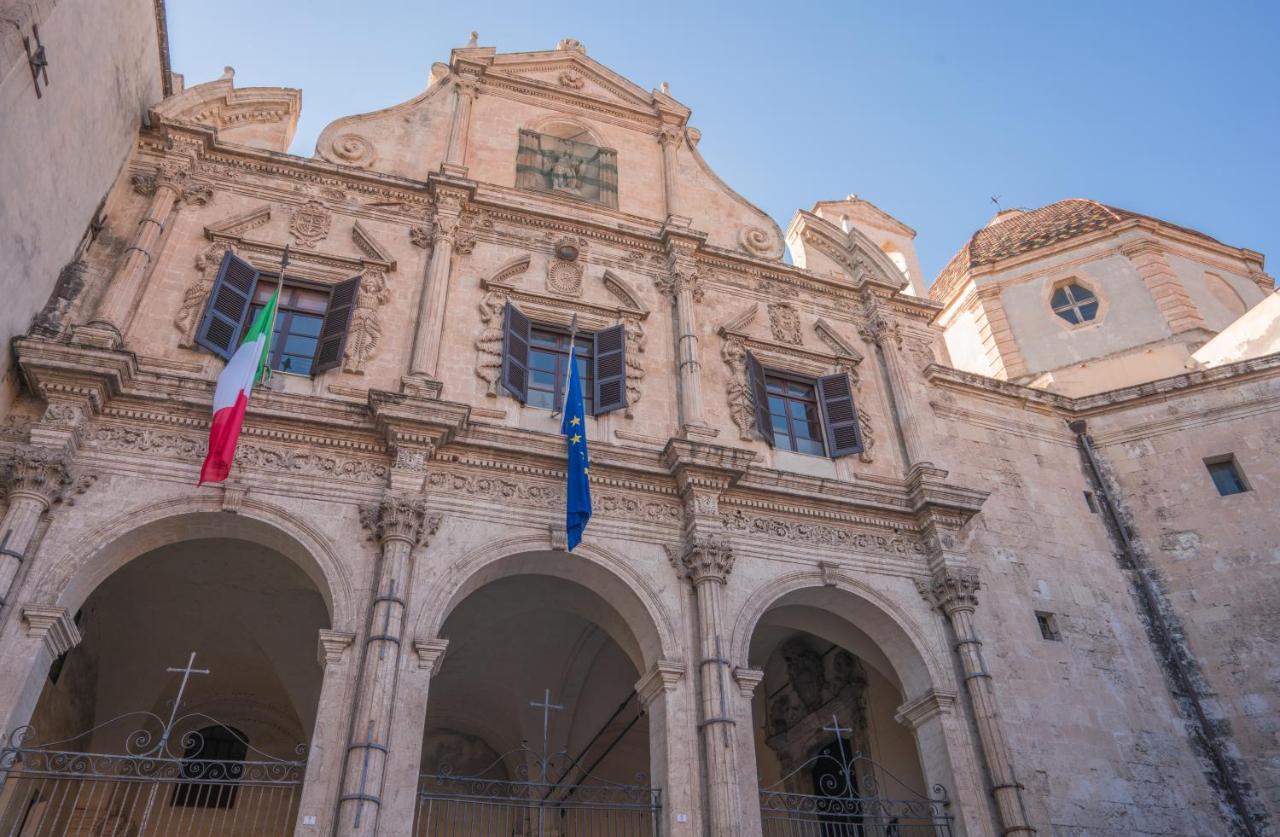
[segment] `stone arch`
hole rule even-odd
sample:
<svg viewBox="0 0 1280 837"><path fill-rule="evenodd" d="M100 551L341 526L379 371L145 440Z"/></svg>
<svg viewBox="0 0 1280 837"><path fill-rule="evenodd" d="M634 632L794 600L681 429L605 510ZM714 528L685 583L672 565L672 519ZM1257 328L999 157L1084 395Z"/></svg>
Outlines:
<svg viewBox="0 0 1280 837"><path fill-rule="evenodd" d="M563 139L574 139L579 142L586 142L593 145L602 147L606 145L602 136L584 120L560 113L548 113L531 120L523 127L527 130Z"/></svg>
<svg viewBox="0 0 1280 837"><path fill-rule="evenodd" d="M898 685L908 701L935 689L955 691L954 679L943 660L932 654L923 629L895 602L870 586L844 573L801 571L778 578L753 592L740 610L731 630L732 660L739 665L751 665L750 648L752 637L766 612L794 605L814 611L807 629L812 633L835 633L840 639L866 655L867 660Z"/></svg>
<svg viewBox="0 0 1280 837"><path fill-rule="evenodd" d="M660 660L678 660L682 658L674 621L665 609L659 596L633 564L597 545L584 543L572 554L552 550L547 536L521 536L492 542L473 551L451 565L418 607L413 621L416 639L436 638L453 610L472 593L489 583L510 576L528 574L556 577L589 588L614 612L614 619L607 614L592 614L605 620L601 626L624 650L641 673L648 671Z"/></svg>
<svg viewBox="0 0 1280 837"><path fill-rule="evenodd" d="M251 498L245 498L235 515L223 511L221 494L203 494L164 500L121 513L80 538L75 548L41 562L43 571L29 582L25 600L55 603L74 612L105 579L127 563L157 547L194 539L213 537L247 540L271 548L299 566L310 578L324 601L334 629L354 631L358 609L350 575L330 541L302 518L278 506Z"/></svg>

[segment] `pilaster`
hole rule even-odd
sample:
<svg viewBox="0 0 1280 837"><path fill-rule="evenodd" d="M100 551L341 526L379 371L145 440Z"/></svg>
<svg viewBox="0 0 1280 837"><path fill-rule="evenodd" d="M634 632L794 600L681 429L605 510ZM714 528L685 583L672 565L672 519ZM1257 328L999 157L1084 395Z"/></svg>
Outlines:
<svg viewBox="0 0 1280 837"><path fill-rule="evenodd" d="M438 365L447 301L453 254L460 244L459 234L463 211L475 193L476 183L461 178L444 175L431 175L427 181L434 203L429 232L425 234L430 240L431 250L421 294L409 376L437 382Z"/></svg>
<svg viewBox="0 0 1280 837"><path fill-rule="evenodd" d="M1134 266L1149 290L1158 308L1174 334L1197 329L1207 330L1207 325L1177 274L1167 260L1164 249L1157 241L1146 239L1127 244L1120 251Z"/></svg>
<svg viewBox="0 0 1280 837"><path fill-rule="evenodd" d="M678 380L678 397L681 431L686 438L714 439L716 432L706 426L703 415L697 308L704 295L702 268L697 264L696 255L707 235L689 229L689 219L673 215L668 218L662 230L662 239L666 254L666 274L656 279L656 285L673 302Z"/></svg>

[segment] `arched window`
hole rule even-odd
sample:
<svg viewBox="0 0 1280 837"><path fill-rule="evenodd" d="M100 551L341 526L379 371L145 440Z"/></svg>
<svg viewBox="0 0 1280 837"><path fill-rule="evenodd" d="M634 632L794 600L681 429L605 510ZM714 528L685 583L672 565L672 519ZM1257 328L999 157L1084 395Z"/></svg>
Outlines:
<svg viewBox="0 0 1280 837"><path fill-rule="evenodd" d="M1071 282L1055 289L1051 297L1050 304L1054 313L1069 323L1076 325L1094 320L1097 316L1099 308L1099 301L1094 293L1077 282Z"/></svg>
<svg viewBox="0 0 1280 837"><path fill-rule="evenodd" d="M238 781L243 772L243 763L248 751L248 737L238 729L221 725L203 727L190 735L183 757L182 777L186 780L175 787L172 802L173 806L226 809L234 807Z"/></svg>

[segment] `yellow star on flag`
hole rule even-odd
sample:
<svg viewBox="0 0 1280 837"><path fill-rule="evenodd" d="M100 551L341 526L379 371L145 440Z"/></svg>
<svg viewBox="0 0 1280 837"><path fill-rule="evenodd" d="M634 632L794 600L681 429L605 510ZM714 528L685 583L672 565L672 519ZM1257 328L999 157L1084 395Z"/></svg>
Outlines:
<svg viewBox="0 0 1280 837"><path fill-rule="evenodd" d="M576 426L580 424L580 418L577 416L572 416L569 422L571 426Z"/></svg>
<svg viewBox="0 0 1280 837"><path fill-rule="evenodd" d="M571 442L574 444L581 442L582 437L578 434L575 433L571 438Z"/></svg>

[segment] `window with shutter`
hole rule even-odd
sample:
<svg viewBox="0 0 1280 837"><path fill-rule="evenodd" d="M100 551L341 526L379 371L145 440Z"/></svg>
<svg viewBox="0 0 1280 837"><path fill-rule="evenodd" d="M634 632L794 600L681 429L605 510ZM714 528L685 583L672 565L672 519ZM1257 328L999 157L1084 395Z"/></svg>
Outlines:
<svg viewBox="0 0 1280 837"><path fill-rule="evenodd" d="M769 405L769 395L763 368L751 352L746 352L746 369L754 406L756 429L770 446L775 446L775 435Z"/></svg>
<svg viewBox="0 0 1280 837"><path fill-rule="evenodd" d="M313 374L335 368L341 365L343 353L360 284L360 277L356 276L334 286L330 294L327 310L320 328L311 370Z"/></svg>
<svg viewBox="0 0 1280 837"><path fill-rule="evenodd" d="M195 343L225 360L229 360L237 347L250 308L251 298L260 275L251 265L228 251L225 255L212 289L205 313L195 338Z"/></svg>
<svg viewBox="0 0 1280 837"><path fill-rule="evenodd" d="M818 398L826 434L828 454L832 459L858 453L864 449L856 406L853 398L851 382L846 372L822 377L817 380Z"/></svg>
<svg viewBox="0 0 1280 837"><path fill-rule="evenodd" d="M504 310L503 351L501 378L502 386L514 397L522 403L527 403L529 395L529 360L531 323L518 309L508 301Z"/></svg>
<svg viewBox="0 0 1280 837"><path fill-rule="evenodd" d="M596 333L594 337L594 414L600 415L626 407L626 397L625 331L623 325L619 324Z"/></svg>

